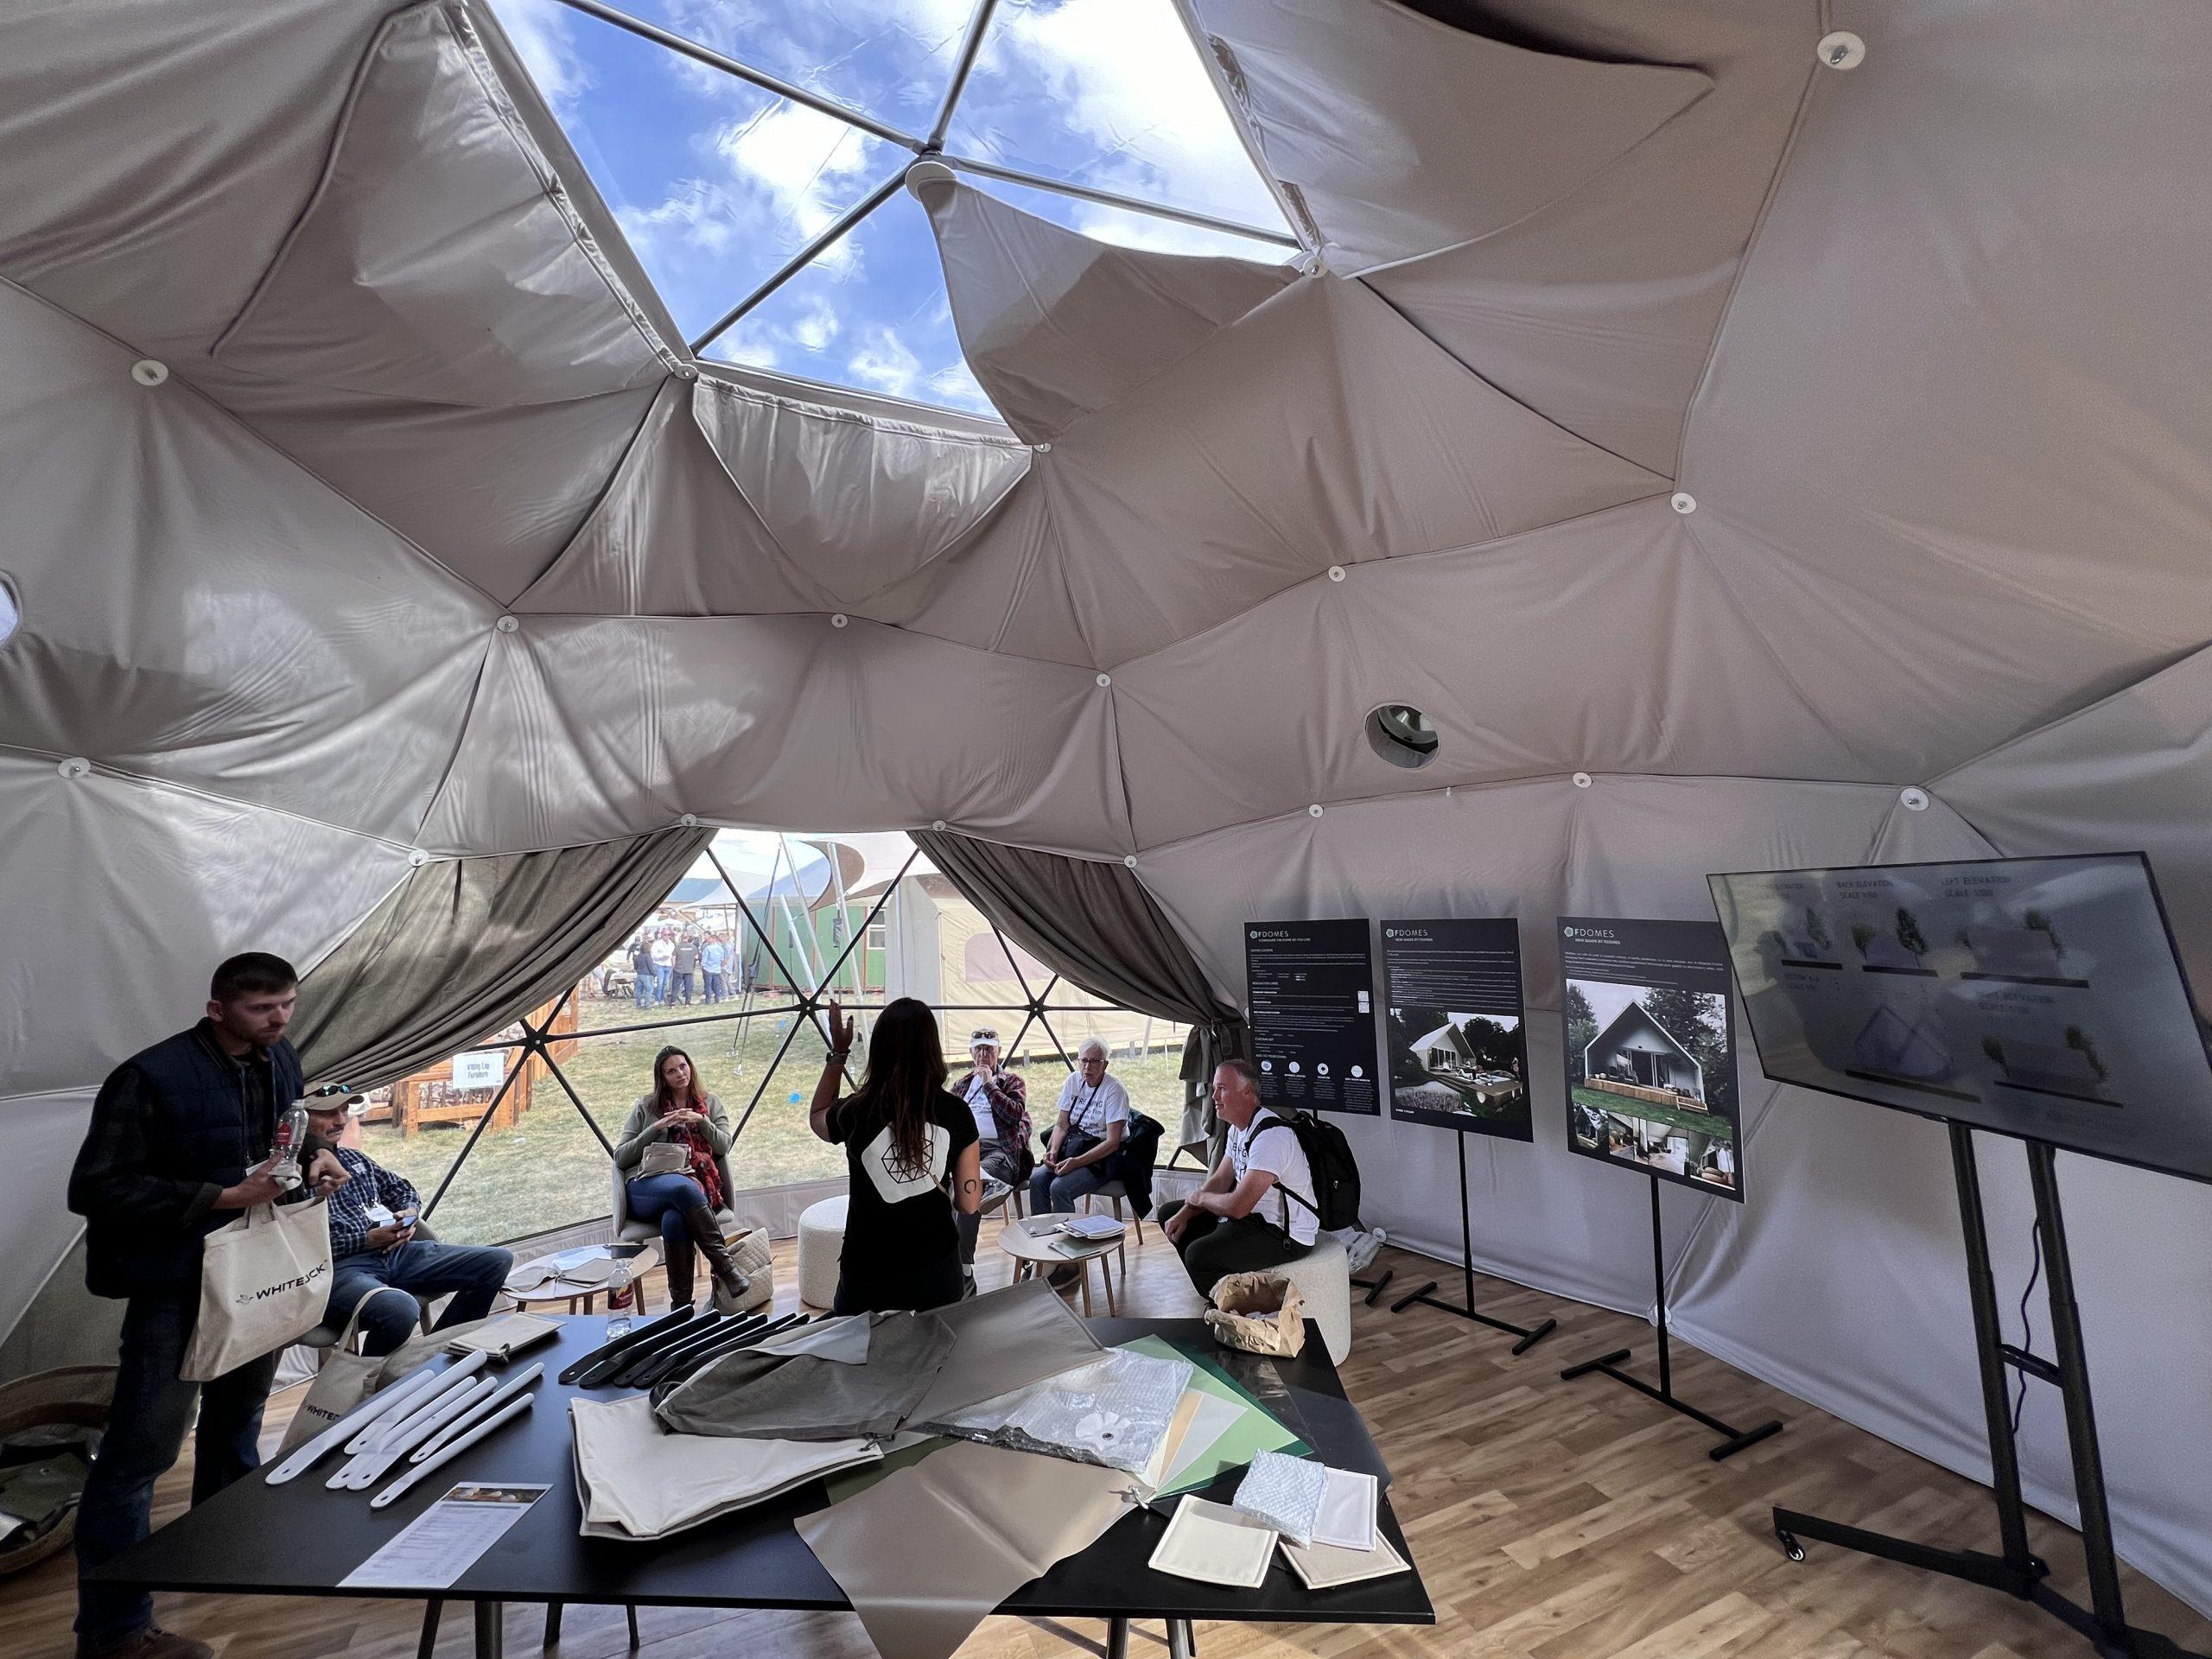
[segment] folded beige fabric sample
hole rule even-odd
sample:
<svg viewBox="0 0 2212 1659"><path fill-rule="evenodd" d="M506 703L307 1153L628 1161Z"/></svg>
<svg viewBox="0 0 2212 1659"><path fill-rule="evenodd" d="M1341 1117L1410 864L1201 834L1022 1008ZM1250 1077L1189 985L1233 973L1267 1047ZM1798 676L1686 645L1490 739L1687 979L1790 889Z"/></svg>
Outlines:
<svg viewBox="0 0 2212 1659"><path fill-rule="evenodd" d="M1227 1506L1188 1495L1185 1496L1147 1563L1157 1572L1231 1587L1256 1588L1263 1582L1278 1536L1274 1530Z"/></svg>
<svg viewBox="0 0 2212 1659"><path fill-rule="evenodd" d="M1097 1359L1103 1347L1068 1304L1040 1277L935 1310L954 1332L953 1346L931 1388L907 1421L918 1425L936 1421L977 1403Z"/></svg>
<svg viewBox="0 0 2212 1659"><path fill-rule="evenodd" d="M947 1659L1001 1600L1060 1560L1088 1547L1133 1507L1135 1482L1116 1470L969 1443L957 1443L887 1477L867 1491L797 1522L801 1535L847 1595L883 1659Z"/></svg>
<svg viewBox="0 0 2212 1659"><path fill-rule="evenodd" d="M1320 1545L1300 1547L1283 1540L1281 1551L1303 1585L1310 1590L1323 1590L1388 1576L1409 1570L1408 1564L1378 1529L1373 1550L1359 1551Z"/></svg>
<svg viewBox="0 0 2212 1659"><path fill-rule="evenodd" d="M585 1536L629 1539L658 1538L765 1500L818 1477L879 1459L881 1451L868 1440L800 1442L671 1433L661 1427L646 1396L639 1395L609 1402L573 1399L570 1407L575 1465Z"/></svg>

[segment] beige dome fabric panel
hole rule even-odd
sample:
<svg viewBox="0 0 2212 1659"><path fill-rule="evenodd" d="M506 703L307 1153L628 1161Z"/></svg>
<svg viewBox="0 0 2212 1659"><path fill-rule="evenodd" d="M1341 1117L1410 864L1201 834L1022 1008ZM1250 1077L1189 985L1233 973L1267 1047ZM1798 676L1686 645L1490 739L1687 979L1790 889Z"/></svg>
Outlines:
<svg viewBox="0 0 2212 1659"><path fill-rule="evenodd" d="M1102 243L1007 206L980 190L943 179L912 188L929 212L943 255L949 295L966 360L1012 429L1026 442L1050 440L1086 414L1111 404L1297 278L1290 265L1137 251Z"/></svg>
<svg viewBox="0 0 2212 1659"><path fill-rule="evenodd" d="M1047 480L1066 591L1096 663L1108 667L1186 638L1332 564L1472 544L1665 490L1666 481L1597 449L1504 397L1432 346L1361 284L1321 276L1304 280L1223 329L1123 401L1070 429L1036 464Z"/></svg>
<svg viewBox="0 0 2212 1659"><path fill-rule="evenodd" d="M526 617L516 633L498 635L453 772L423 832L423 844L438 853L517 851L582 843L664 828L687 813L721 823L836 823L858 830L937 822L991 838L1020 826L1023 842L1052 850L1116 855L1129 850L1109 696L1090 671L1010 658L856 620L840 629L828 618L598 619Z"/></svg>
<svg viewBox="0 0 2212 1659"><path fill-rule="evenodd" d="M1713 89L1650 137L1538 211L1480 238L1370 273L1369 281L1429 335L1503 391L1581 436L1660 473L1673 474L1685 418L1762 204L1780 167L1800 104L1818 69L1809 43L1821 33L1815 0L1480 0L1483 12L1573 50L1697 64L1713 78Z"/></svg>
<svg viewBox="0 0 2212 1659"><path fill-rule="evenodd" d="M421 400L494 407L579 397L656 380L679 362L586 238L581 220L508 101L462 8L431 0L389 18L360 68L324 178L252 298L213 349L215 357L276 378ZM521 280L493 289L480 280L485 268L513 270Z"/></svg>
<svg viewBox="0 0 2212 1659"><path fill-rule="evenodd" d="M143 4L129 0L15 0L0 13L0 273L154 355L207 347L238 312L314 190L358 63L391 5L389 0L197 0L191 5Z"/></svg>
<svg viewBox="0 0 2212 1659"><path fill-rule="evenodd" d="M1442 24L1392 0L1190 0L1234 96L1256 131L1266 168L1325 236L1333 264L1348 271L1459 243L1499 229L1567 192L1707 94L1713 82L1695 67L1608 61L1538 51Z"/></svg>
<svg viewBox="0 0 2212 1659"><path fill-rule="evenodd" d="M0 335L10 372L0 378L0 497L8 502L0 559L23 610L19 632L0 652L0 742L56 752L398 839L412 837L455 747L496 611L365 513L282 459L181 380L145 387L131 378L131 353L39 300L0 283Z"/></svg>
<svg viewBox="0 0 2212 1659"><path fill-rule="evenodd" d="M1663 499L1653 499L1471 549L1348 566L1344 581L1309 580L1199 636L1121 667L1114 680L1139 844L1148 846L1306 804L1542 774L1599 772L1866 779L1878 776L1838 740L1791 684ZM1440 738L1433 760L1413 772L1376 753L1364 730L1369 712L1385 703L1408 703L1427 713Z"/></svg>

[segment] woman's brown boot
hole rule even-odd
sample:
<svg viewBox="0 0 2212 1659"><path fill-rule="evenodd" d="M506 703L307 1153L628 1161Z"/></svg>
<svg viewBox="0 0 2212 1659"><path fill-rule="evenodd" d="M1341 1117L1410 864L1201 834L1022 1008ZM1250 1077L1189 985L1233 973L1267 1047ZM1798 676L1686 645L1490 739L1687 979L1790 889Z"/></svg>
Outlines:
<svg viewBox="0 0 2212 1659"><path fill-rule="evenodd" d="M711 1211L702 1205L686 1210L685 1218L699 1251L707 1261L715 1285L714 1306L724 1313L736 1313L749 1287L749 1281L738 1268Z"/></svg>

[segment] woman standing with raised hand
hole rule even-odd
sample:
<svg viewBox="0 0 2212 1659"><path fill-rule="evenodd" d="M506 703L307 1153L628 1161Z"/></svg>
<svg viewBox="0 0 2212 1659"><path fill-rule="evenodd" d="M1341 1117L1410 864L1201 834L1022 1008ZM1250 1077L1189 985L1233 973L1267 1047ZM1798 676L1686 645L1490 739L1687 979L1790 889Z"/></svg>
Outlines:
<svg viewBox="0 0 2212 1659"><path fill-rule="evenodd" d="M728 1199L725 1159L734 1141L720 1100L704 1090L688 1053L668 1046L655 1058L653 1090L634 1104L614 1149L614 1163L624 1171L639 1170L654 1144L674 1146L683 1159L678 1167L634 1175L626 1182L628 1205L634 1218L658 1224L663 1236L671 1304L689 1304L692 1299L695 1249L707 1257L714 1281L715 1306L734 1313L750 1287L745 1275L739 1271L715 1217Z"/></svg>
<svg viewBox="0 0 2212 1659"><path fill-rule="evenodd" d="M946 1090L947 1071L936 1019L925 1003L899 997L880 1011L871 1031L866 1072L856 1092L841 1098L840 1085L855 1034L855 1023L834 1000L828 1006L831 1046L810 1109L810 1125L820 1140L844 1146L849 1168L849 1202L834 1313L928 1309L959 1300L964 1289L954 1212L974 1213L982 1194L977 1128L969 1106Z"/></svg>

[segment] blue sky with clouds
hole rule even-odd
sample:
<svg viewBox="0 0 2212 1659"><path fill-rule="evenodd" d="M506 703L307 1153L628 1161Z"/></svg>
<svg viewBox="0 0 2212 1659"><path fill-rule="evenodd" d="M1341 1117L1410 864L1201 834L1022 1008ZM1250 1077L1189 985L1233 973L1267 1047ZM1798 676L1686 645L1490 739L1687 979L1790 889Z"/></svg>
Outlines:
<svg viewBox="0 0 2212 1659"><path fill-rule="evenodd" d="M908 162L907 151L549 0L493 0L498 14L687 337L700 334L854 203ZM1001 0L947 142L947 149L1279 232L1284 227L1169 0ZM935 245L922 209L900 190L849 237L747 317L706 354L816 380L981 413L990 407L960 357ZM631 13L906 131L928 130L969 23L972 0L630 0ZM1103 239L1169 251L1281 259L1290 251L1035 190L985 182L983 188L1027 210Z"/></svg>

